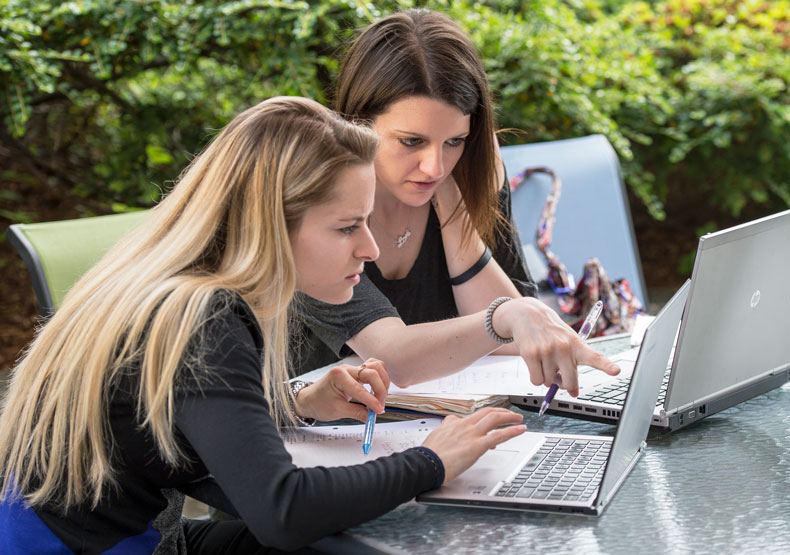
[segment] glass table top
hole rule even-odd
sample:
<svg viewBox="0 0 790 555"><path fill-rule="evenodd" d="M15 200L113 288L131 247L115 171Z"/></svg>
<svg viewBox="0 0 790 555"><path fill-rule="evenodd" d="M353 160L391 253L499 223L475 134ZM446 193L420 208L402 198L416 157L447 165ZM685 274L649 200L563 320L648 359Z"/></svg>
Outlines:
<svg viewBox="0 0 790 555"><path fill-rule="evenodd" d="M353 537L383 545L395 552L443 554L476 553L656 553L717 553L790 552L790 383L784 386L706 418L673 434L651 429L644 454L601 516L597 517L483 509L431 506L409 502L372 521L348 531ZM547 414L540 420L535 413L522 411L529 430L573 434L614 435L615 426Z"/></svg>

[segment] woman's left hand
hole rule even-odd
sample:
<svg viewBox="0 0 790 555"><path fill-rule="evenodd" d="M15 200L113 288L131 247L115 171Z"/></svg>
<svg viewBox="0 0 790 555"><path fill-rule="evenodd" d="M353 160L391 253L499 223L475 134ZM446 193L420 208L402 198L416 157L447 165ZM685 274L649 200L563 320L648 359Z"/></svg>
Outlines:
<svg viewBox="0 0 790 555"><path fill-rule="evenodd" d="M302 389L297 396L295 405L296 413L303 418L313 418L320 421L332 421L344 418L350 418L365 422L369 408L378 414L384 412L385 400L390 383L385 364L380 360L369 358L360 366L341 365L333 368L324 376L316 382ZM372 390L371 394L363 384L368 384ZM357 403L351 403L352 398Z"/></svg>

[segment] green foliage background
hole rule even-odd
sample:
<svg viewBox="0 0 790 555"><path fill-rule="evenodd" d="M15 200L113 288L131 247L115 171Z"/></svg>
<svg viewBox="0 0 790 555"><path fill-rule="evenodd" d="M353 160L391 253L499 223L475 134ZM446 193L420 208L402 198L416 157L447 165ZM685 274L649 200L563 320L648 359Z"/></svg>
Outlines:
<svg viewBox="0 0 790 555"><path fill-rule="evenodd" d="M121 210L152 204L219 127L242 109L272 94L304 95L328 102L343 45L363 25L394 10L419 5L444 11L470 33L479 48L498 99L500 126L520 129L515 142L535 142L598 133L606 135L618 151L629 187L655 218L663 218L666 199L673 194L734 217L753 204L772 212L790 207L790 1L670 0L655 2L592 0L383 1L374 3L351 0L241 0L237 1L93 0L58 2L42 0L0 0L0 156L15 160L14 171L0 168L0 181L27 180L86 199L88 210ZM2 185L3 217L13 222L27 216L14 210L14 191Z"/></svg>

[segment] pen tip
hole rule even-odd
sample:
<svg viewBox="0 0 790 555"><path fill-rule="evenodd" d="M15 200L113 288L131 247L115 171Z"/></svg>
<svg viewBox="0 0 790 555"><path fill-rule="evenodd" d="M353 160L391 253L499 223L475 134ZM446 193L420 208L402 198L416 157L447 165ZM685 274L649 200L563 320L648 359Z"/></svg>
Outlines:
<svg viewBox="0 0 790 555"><path fill-rule="evenodd" d="M363 454L367 455L369 453L371 446L369 445L363 445Z"/></svg>
<svg viewBox="0 0 790 555"><path fill-rule="evenodd" d="M548 405L544 403L541 406L538 413L538 416L541 417L543 416L548 406Z"/></svg>

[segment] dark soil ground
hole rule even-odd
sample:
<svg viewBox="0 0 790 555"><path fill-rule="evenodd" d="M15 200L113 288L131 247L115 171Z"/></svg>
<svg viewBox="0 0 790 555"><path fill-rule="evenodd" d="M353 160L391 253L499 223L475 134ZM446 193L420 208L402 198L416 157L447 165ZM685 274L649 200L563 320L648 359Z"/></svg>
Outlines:
<svg viewBox="0 0 790 555"><path fill-rule="evenodd" d="M34 329L38 322L39 309L27 268L9 243L5 238L5 231L12 222L2 216L0 211L0 231L3 235L0 241L0 329L0 370L8 369L26 344L32 339ZM3 191L18 195L19 200L14 201L12 207L5 199L6 194L0 198L0 208L30 215L37 221L46 221L78 217L80 201L76 199L71 199L60 191L41 187L34 188L28 184L4 181L0 185ZM0 159L0 168L5 169L7 160Z"/></svg>

